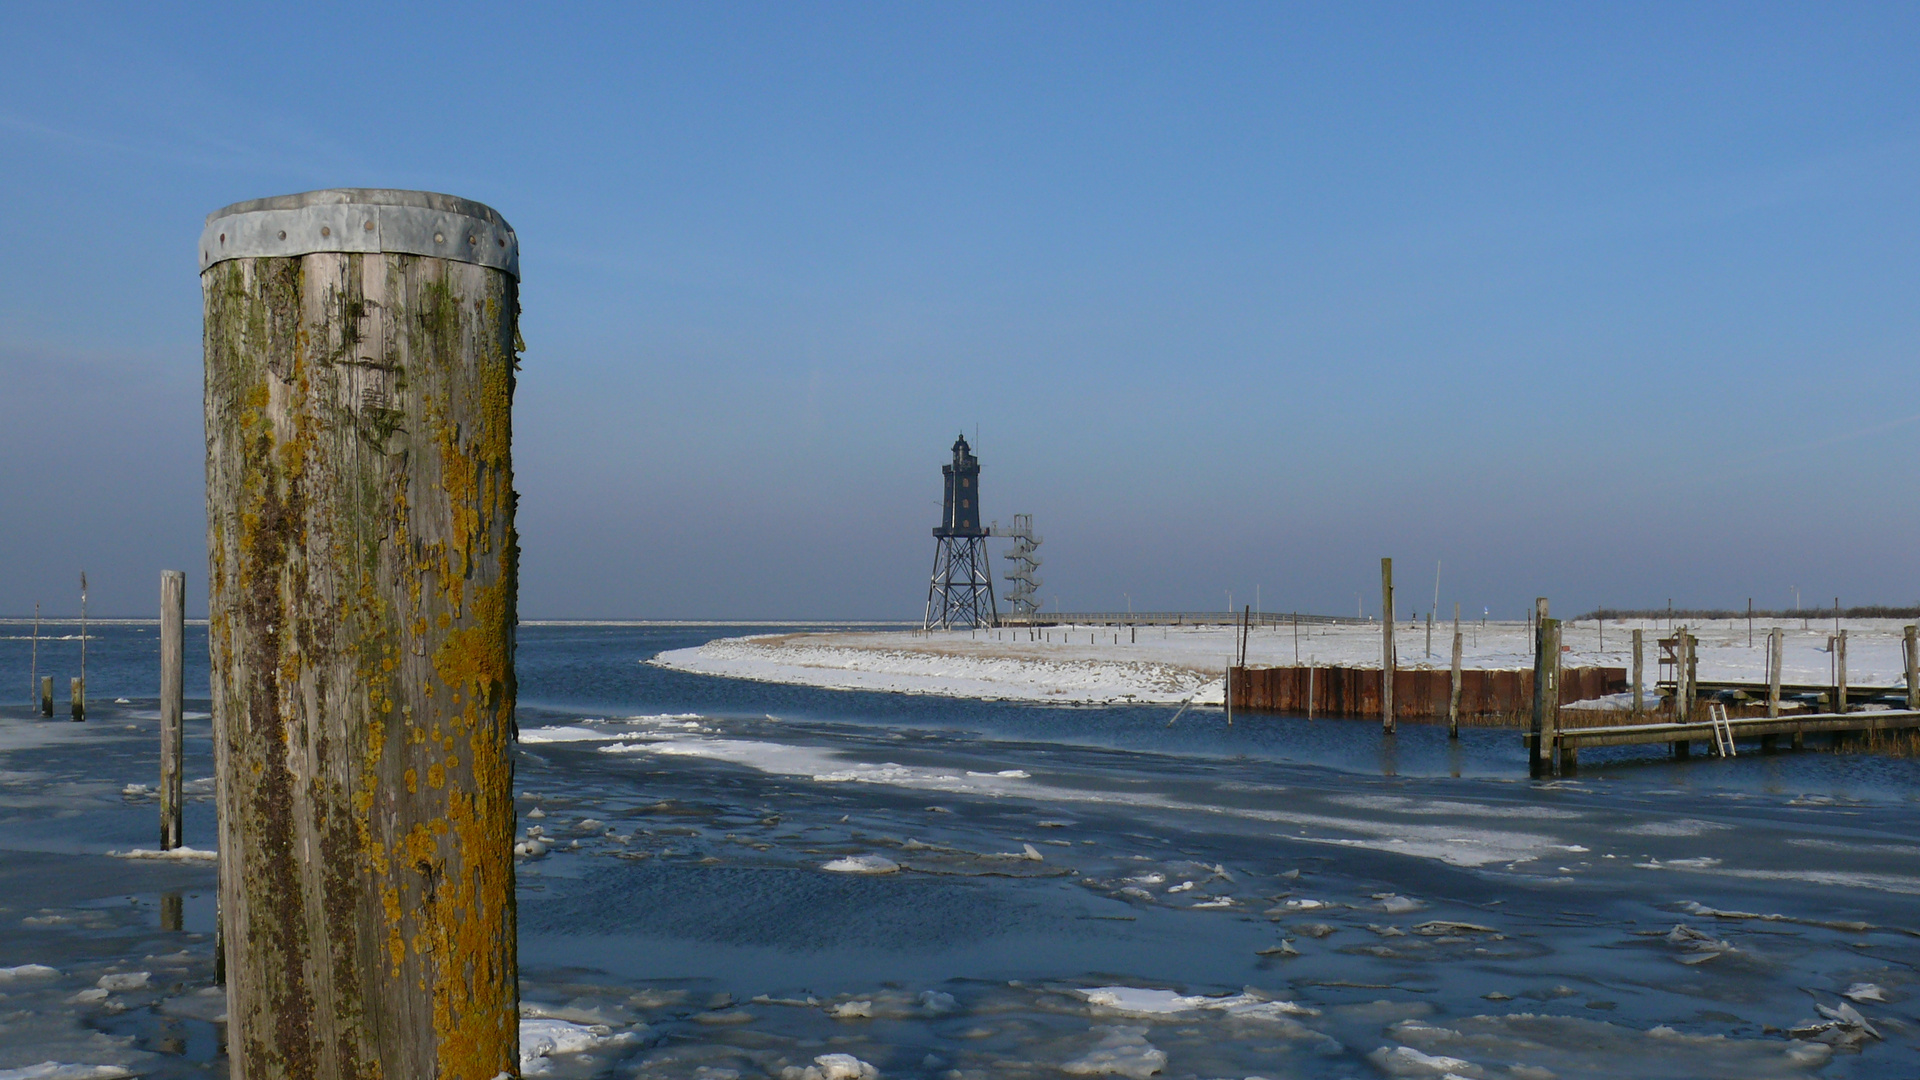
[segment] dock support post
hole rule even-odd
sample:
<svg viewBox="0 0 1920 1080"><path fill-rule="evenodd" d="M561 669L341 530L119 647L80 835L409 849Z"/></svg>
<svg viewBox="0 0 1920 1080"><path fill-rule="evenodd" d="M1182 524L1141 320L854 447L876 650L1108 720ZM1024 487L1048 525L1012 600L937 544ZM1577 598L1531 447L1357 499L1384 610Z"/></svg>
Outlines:
<svg viewBox="0 0 1920 1080"><path fill-rule="evenodd" d="M1769 718L1778 718L1780 710L1782 674L1781 669L1783 653L1783 632L1780 627L1770 628L1768 636L1768 690L1767 705Z"/></svg>
<svg viewBox="0 0 1920 1080"><path fill-rule="evenodd" d="M1537 598L1533 616L1535 654L1532 710L1529 743L1529 775L1537 777L1545 774L1549 767L1548 756L1553 749L1544 742L1547 735L1547 694L1551 683L1550 664L1554 658L1549 656L1546 627L1549 604L1547 597Z"/></svg>
<svg viewBox="0 0 1920 1080"><path fill-rule="evenodd" d="M1451 673L1448 720L1450 739L1457 739L1460 703L1463 686L1462 660L1463 656L1463 634L1458 621L1458 610L1456 604L1455 621L1452 643L1451 658Z"/></svg>
<svg viewBox="0 0 1920 1080"><path fill-rule="evenodd" d="M1557 619L1544 619L1549 643L1550 662L1549 666L1551 681L1547 696L1548 751L1558 753L1553 765L1556 775L1571 772L1577 765L1577 748L1561 745L1560 738L1561 663L1563 639L1563 624Z"/></svg>
<svg viewBox="0 0 1920 1080"><path fill-rule="evenodd" d="M1920 711L1920 643L1917 643L1916 636L1920 628L1915 625L1906 625L1903 630L1903 635L1907 708L1911 711Z"/></svg>
<svg viewBox="0 0 1920 1080"><path fill-rule="evenodd" d="M54 714L54 680L52 675L40 677L40 710L43 717L51 718Z"/></svg>
<svg viewBox="0 0 1920 1080"><path fill-rule="evenodd" d="M83 677L76 676L70 678L70 719L79 723L86 719L85 686Z"/></svg>
<svg viewBox="0 0 1920 1080"><path fill-rule="evenodd" d="M219 814L219 905L228 989L228 1043L233 1080L297 1077L483 1078L519 1075L512 778L518 554L511 466L511 413L518 346L517 238L496 212L475 202L427 193L348 189L240 203L211 216L202 237L211 684Z"/></svg>
<svg viewBox="0 0 1920 1080"><path fill-rule="evenodd" d="M1631 633L1631 647L1632 651L1631 662L1631 715L1637 717L1643 712L1643 703L1644 672L1643 663L1643 629L1635 628Z"/></svg>
<svg viewBox="0 0 1920 1080"><path fill-rule="evenodd" d="M1834 643L1834 657L1836 677L1835 692L1835 711L1840 714L1848 713L1847 631L1843 629L1836 632Z"/></svg>
<svg viewBox="0 0 1920 1080"><path fill-rule="evenodd" d="M170 570L161 572L160 635L160 849L166 852L183 844L183 763L184 751L183 718L184 705L183 688L184 572Z"/></svg>
<svg viewBox="0 0 1920 1080"><path fill-rule="evenodd" d="M1382 668L1381 701L1383 732L1392 734L1396 728L1396 720L1394 696L1394 681L1396 662L1394 643L1394 626L1395 620L1392 577L1392 559L1382 557L1381 563L1383 603L1382 622Z"/></svg>

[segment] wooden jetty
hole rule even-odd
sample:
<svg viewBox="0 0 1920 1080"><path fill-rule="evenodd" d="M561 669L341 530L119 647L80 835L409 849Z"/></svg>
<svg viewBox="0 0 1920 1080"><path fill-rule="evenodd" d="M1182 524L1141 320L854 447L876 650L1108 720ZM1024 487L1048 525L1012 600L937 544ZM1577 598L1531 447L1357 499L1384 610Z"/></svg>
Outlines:
<svg viewBox="0 0 1920 1080"><path fill-rule="evenodd" d="M1788 716L1730 717L1725 721L1735 740L1758 739L1761 750L1772 749L1781 736L1788 736L1792 748L1801 748L1807 735L1829 735L1837 744L1848 735L1920 729L1920 710L1879 710L1843 713L1800 714ZM1675 757L1689 757L1693 741L1715 741L1714 720L1690 720L1560 728L1554 735L1554 747L1569 765L1577 764L1577 752L1581 747L1662 744L1669 744Z"/></svg>

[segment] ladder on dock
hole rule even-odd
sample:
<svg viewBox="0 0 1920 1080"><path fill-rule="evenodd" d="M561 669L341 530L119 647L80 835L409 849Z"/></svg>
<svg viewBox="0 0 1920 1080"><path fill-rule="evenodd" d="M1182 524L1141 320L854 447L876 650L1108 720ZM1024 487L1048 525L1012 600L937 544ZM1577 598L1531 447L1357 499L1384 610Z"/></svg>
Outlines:
<svg viewBox="0 0 1920 1080"><path fill-rule="evenodd" d="M1735 757L1736 753L1731 725L1725 704L1716 702L1709 705L1709 718L1714 736L1716 752L1720 757Z"/></svg>

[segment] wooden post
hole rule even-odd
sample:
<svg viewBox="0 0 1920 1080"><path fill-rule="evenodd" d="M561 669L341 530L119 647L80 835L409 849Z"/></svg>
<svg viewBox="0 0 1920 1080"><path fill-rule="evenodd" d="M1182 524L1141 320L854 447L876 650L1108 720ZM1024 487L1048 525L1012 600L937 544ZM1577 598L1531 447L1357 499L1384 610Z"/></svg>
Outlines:
<svg viewBox="0 0 1920 1080"><path fill-rule="evenodd" d="M1457 739L1460 701L1462 692L1462 667L1463 635L1459 626L1456 611L1456 619L1453 633L1449 706L1449 739Z"/></svg>
<svg viewBox="0 0 1920 1080"><path fill-rule="evenodd" d="M1314 719L1315 703L1315 682L1316 674L1315 667L1311 661L1308 666L1307 717L1310 721Z"/></svg>
<svg viewBox="0 0 1920 1080"><path fill-rule="evenodd" d="M1779 627L1770 629L1768 637L1768 692L1767 705L1769 718L1778 718L1780 708L1782 675L1781 670L1783 654L1783 632Z"/></svg>
<svg viewBox="0 0 1920 1080"><path fill-rule="evenodd" d="M1840 714L1845 714L1848 710L1847 631L1843 629L1837 631L1835 638L1835 668L1836 674L1835 697L1835 711Z"/></svg>
<svg viewBox="0 0 1920 1080"><path fill-rule="evenodd" d="M33 703L41 685L37 669L37 656L40 616L40 605L36 600L34 610L34 622L31 651L29 701Z"/></svg>
<svg viewBox="0 0 1920 1080"><path fill-rule="evenodd" d="M40 683L41 711L43 717L51 718L54 714L54 693L53 689L54 681L53 676L41 676Z"/></svg>
<svg viewBox="0 0 1920 1080"><path fill-rule="evenodd" d="M181 846L183 842L183 772L184 744L183 729L183 689L184 657L183 646L185 574L180 571L162 571L160 613L160 849L164 851Z"/></svg>
<svg viewBox="0 0 1920 1080"><path fill-rule="evenodd" d="M512 791L517 554L510 446L518 332L517 238L496 212L475 202L423 192L330 190L237 204L210 216L200 244L204 315L211 681L219 813L220 907L228 988L228 1049L234 1078L437 1077L478 1080L519 1073Z"/></svg>
<svg viewBox="0 0 1920 1080"><path fill-rule="evenodd" d="M1561 719L1560 703L1562 679L1562 665L1563 627L1559 620L1546 620L1550 631L1551 683L1547 699L1547 713L1549 732L1549 746L1558 750L1558 756L1554 768L1556 774L1570 773L1577 767L1577 749L1560 743Z"/></svg>
<svg viewBox="0 0 1920 1080"><path fill-rule="evenodd" d="M1917 645L1916 635L1920 628L1915 625L1906 625L1903 634L1907 706L1909 710L1920 711L1920 649Z"/></svg>
<svg viewBox="0 0 1920 1080"><path fill-rule="evenodd" d="M1634 628L1631 633L1632 650L1631 665L1631 715L1638 717L1643 711L1644 670L1643 663L1643 628Z"/></svg>
<svg viewBox="0 0 1920 1080"><path fill-rule="evenodd" d="M84 681L83 677L75 676L70 678L70 720L82 723L86 717L86 711Z"/></svg>
<svg viewBox="0 0 1920 1080"><path fill-rule="evenodd" d="M1537 598L1533 613L1535 658L1532 713L1529 737L1529 775L1537 777L1546 773L1548 748L1543 741L1547 733L1546 708L1547 694L1550 682L1549 665L1553 658L1548 656L1545 629L1549 607L1548 598Z"/></svg>
<svg viewBox="0 0 1920 1080"><path fill-rule="evenodd" d="M1395 706L1393 692L1396 663L1394 644L1394 614L1391 558L1381 558L1383 603L1382 626L1382 660L1381 703L1383 732L1393 733L1396 727Z"/></svg>

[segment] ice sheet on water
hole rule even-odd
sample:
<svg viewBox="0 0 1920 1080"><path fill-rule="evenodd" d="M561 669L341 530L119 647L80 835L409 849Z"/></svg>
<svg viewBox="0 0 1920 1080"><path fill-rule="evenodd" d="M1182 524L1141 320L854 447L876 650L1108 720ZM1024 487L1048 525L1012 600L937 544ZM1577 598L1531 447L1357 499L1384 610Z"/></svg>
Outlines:
<svg viewBox="0 0 1920 1080"><path fill-rule="evenodd" d="M850 1054L842 1053L830 1053L815 1057L814 1064L805 1067L787 1066L781 1072L782 1080L877 1080L879 1073L876 1067Z"/></svg>
<svg viewBox="0 0 1920 1080"><path fill-rule="evenodd" d="M96 981L96 986L106 991L122 991L147 987L151 979L151 972L135 972L103 975Z"/></svg>
<svg viewBox="0 0 1920 1080"><path fill-rule="evenodd" d="M34 979L58 976L60 972L55 968L40 964L31 963L10 967L0 967L0 983L4 983L28 979Z"/></svg>
<svg viewBox="0 0 1920 1080"><path fill-rule="evenodd" d="M1396 1042L1427 1055L1449 1057L1471 1063L1479 1072L1455 1071L1457 1075L1553 1075L1563 1079L1631 1076L1648 1080L1690 1080L1710 1076L1740 1077L1749 1080L1806 1076L1827 1062L1831 1049L1821 1044L1779 1039L1735 1039L1722 1035L1693 1035L1663 1025L1645 1031L1601 1021L1554 1015L1518 1013L1501 1016L1466 1017L1443 1025L1413 1018L1390 1025L1388 1035Z"/></svg>
<svg viewBox="0 0 1920 1080"><path fill-rule="evenodd" d="M633 1032L614 1032L606 1025L584 1025L554 1018L522 1018L519 1023L520 1062L523 1073L537 1075L551 1070L551 1057L555 1055L576 1054L604 1046L635 1042L639 1036Z"/></svg>
<svg viewBox="0 0 1920 1080"><path fill-rule="evenodd" d="M1082 1056L1061 1064L1062 1071L1075 1076L1120 1076L1135 1080L1145 1080L1164 1069L1168 1061L1166 1053L1153 1046L1146 1038L1147 1029L1143 1027L1113 1026L1096 1026L1093 1030L1099 1037L1092 1048Z"/></svg>
<svg viewBox="0 0 1920 1080"><path fill-rule="evenodd" d="M47 1061L36 1065L0 1070L0 1080L107 1080L132 1076L128 1069L115 1065L98 1065L76 1064Z"/></svg>

